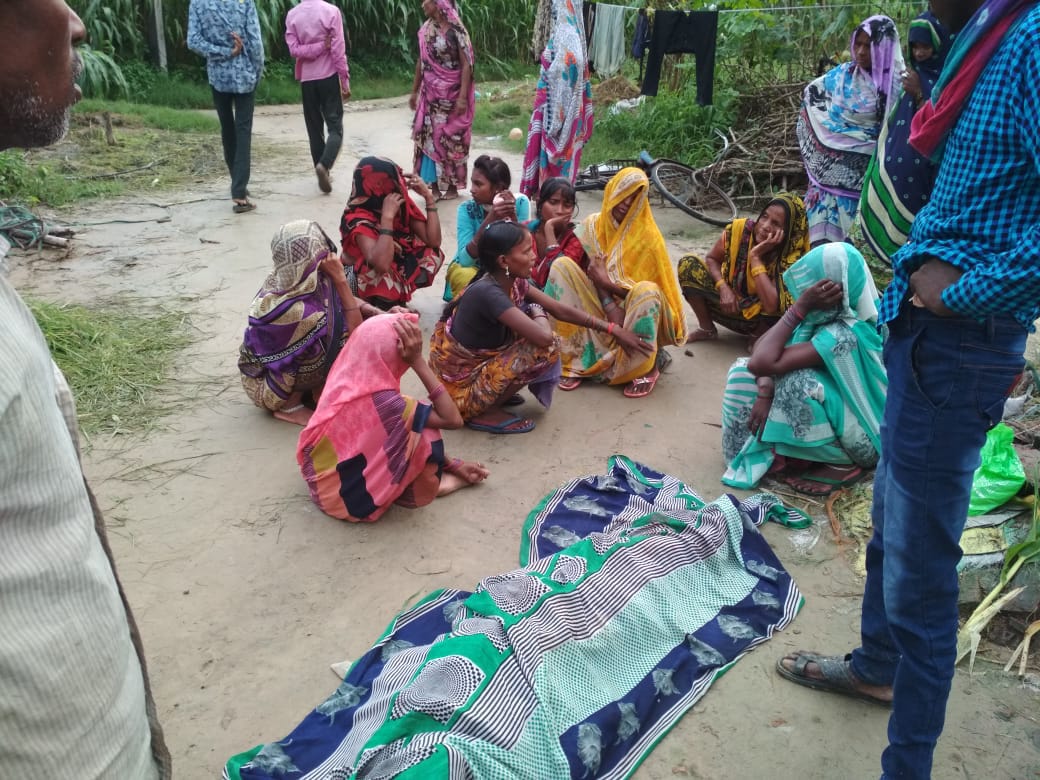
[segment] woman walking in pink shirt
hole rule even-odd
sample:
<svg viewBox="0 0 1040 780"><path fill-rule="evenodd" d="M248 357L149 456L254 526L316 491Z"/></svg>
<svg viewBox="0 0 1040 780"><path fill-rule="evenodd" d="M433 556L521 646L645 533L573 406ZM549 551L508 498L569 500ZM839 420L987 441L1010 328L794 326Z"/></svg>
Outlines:
<svg viewBox="0 0 1040 780"><path fill-rule="evenodd" d="M343 102L350 97L350 80L342 15L339 9L324 0L302 0L287 13L285 38L290 54L296 59L295 76L301 83L303 109L312 158L320 189L325 193L331 192L330 171L342 146L343 126Z"/></svg>

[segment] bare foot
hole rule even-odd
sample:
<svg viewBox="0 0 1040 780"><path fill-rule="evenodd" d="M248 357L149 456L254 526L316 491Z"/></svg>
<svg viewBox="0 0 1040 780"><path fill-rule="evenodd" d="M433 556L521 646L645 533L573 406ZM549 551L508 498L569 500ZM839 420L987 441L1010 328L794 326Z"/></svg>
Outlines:
<svg viewBox="0 0 1040 780"><path fill-rule="evenodd" d="M481 482L488 476L489 472L482 464L456 459L446 466L441 478L437 496L441 497Z"/></svg>
<svg viewBox="0 0 1040 780"><path fill-rule="evenodd" d="M839 489L856 483L866 477L866 472L860 467L855 465L845 466L839 466L826 464L815 464L807 471L793 474L788 469L788 475L780 480L802 494L817 496L827 496Z"/></svg>
<svg viewBox="0 0 1040 780"><path fill-rule="evenodd" d="M470 485L480 482L487 478L489 474L489 470L481 463L466 461L459 459L452 459L444 468L445 472L458 476L465 480Z"/></svg>
<svg viewBox="0 0 1040 780"><path fill-rule="evenodd" d="M687 337L687 343L693 343L703 341L713 340L718 338L718 332L715 328L710 330L698 327Z"/></svg>
<svg viewBox="0 0 1040 780"><path fill-rule="evenodd" d="M313 413L310 409L305 406L299 406L290 411L277 411L273 412L273 416L277 419L303 426L307 425Z"/></svg>

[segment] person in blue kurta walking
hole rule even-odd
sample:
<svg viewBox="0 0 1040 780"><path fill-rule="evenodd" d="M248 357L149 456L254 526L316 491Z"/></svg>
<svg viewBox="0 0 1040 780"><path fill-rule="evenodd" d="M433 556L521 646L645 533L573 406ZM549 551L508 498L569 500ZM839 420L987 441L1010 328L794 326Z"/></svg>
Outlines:
<svg viewBox="0 0 1040 780"><path fill-rule="evenodd" d="M214 104L221 126L221 136L224 156L231 178L231 191L234 213L242 213L254 210L256 205L249 200L247 188L250 176L251 138L255 90L264 66L264 52L258 16L253 0L190 0L187 45L194 52L206 58L209 82L212 88Z"/></svg>

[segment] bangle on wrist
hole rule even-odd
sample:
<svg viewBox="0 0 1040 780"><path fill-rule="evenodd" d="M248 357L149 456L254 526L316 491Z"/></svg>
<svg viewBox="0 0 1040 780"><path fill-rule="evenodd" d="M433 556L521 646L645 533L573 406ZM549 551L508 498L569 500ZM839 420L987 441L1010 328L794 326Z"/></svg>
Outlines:
<svg viewBox="0 0 1040 780"><path fill-rule="evenodd" d="M767 399L771 399L774 397L772 393L768 394L769 395L765 394L759 393L757 395L758 398Z"/></svg>
<svg viewBox="0 0 1040 780"><path fill-rule="evenodd" d="M715 290L719 290L725 283L726 285L726 281L724 278L720 278L715 282L714 286Z"/></svg>
<svg viewBox="0 0 1040 780"><path fill-rule="evenodd" d="M360 310L360 306L356 306L350 307L344 307L345 312L346 311L358 311Z"/></svg>
<svg viewBox="0 0 1040 780"><path fill-rule="evenodd" d="M428 399L433 403L439 396L445 392L445 387L443 383L439 383L434 389L430 391L428 395Z"/></svg>
<svg viewBox="0 0 1040 780"><path fill-rule="evenodd" d="M427 213L432 212L437 212L439 208L435 205L426 205L425 209Z"/></svg>
<svg viewBox="0 0 1040 780"><path fill-rule="evenodd" d="M393 230L388 228L380 227L378 230L378 234L381 236L393 236L394 232Z"/></svg>
<svg viewBox="0 0 1040 780"><path fill-rule="evenodd" d="M762 274L767 273L767 268L763 265L757 265L751 267L749 273L752 278Z"/></svg>
<svg viewBox="0 0 1040 780"><path fill-rule="evenodd" d="M615 323L613 322L609 322L606 329L606 333L609 335L613 335L613 334L615 327Z"/></svg>

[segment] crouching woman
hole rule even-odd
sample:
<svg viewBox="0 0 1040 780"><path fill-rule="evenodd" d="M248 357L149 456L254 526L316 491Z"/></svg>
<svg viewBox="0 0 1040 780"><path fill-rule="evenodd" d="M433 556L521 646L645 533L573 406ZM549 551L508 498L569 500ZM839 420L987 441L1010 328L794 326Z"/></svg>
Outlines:
<svg viewBox="0 0 1040 780"><path fill-rule="evenodd" d="M421 331L415 314L390 314L366 320L358 327L333 366L316 409L298 442L297 459L315 504L332 517L357 522L374 522L394 504L412 508L430 504L434 499L485 480L489 472L480 464L446 457L440 431L459 428L464 423L452 399L423 360ZM410 368L416 373L430 395L428 402L411 398L401 393L401 380Z"/></svg>
<svg viewBox="0 0 1040 780"><path fill-rule="evenodd" d="M527 386L538 401L547 408L561 375L558 341L549 318L610 333L629 349L650 352L652 348L630 331L549 297L529 282L536 259L529 230L513 221L500 221L489 224L479 240L477 248L481 274L446 308L442 321L437 324L431 343L430 364L444 383L470 428L500 434L525 433L536 427L533 421L508 412L504 407L524 403L518 391Z"/></svg>

